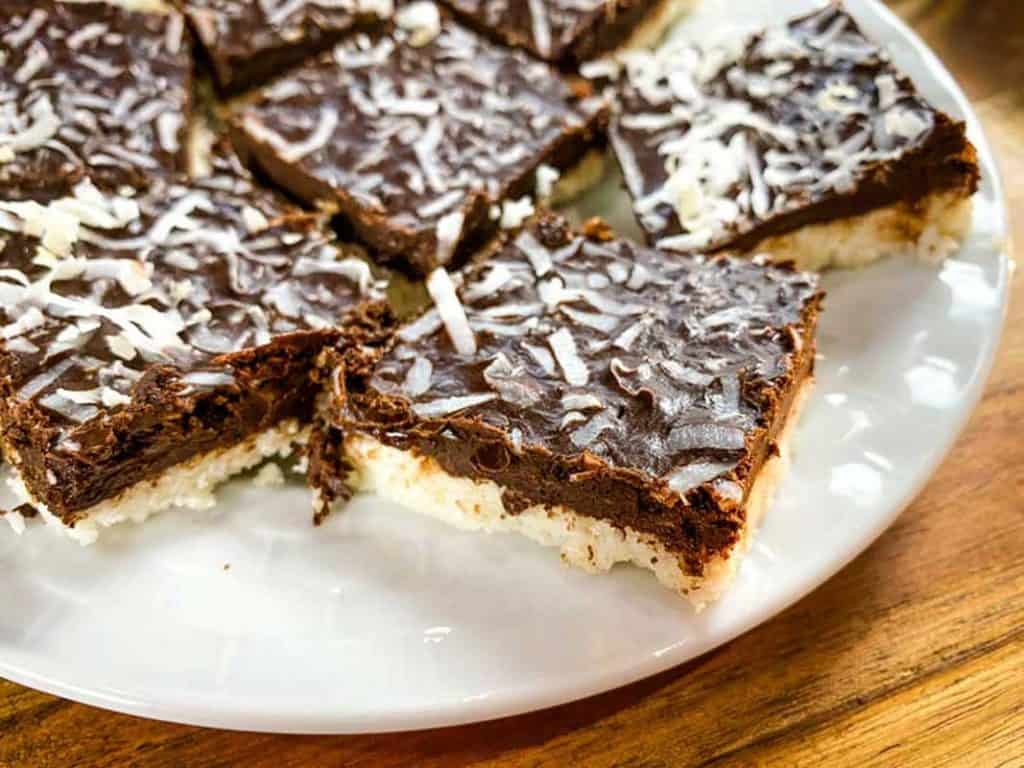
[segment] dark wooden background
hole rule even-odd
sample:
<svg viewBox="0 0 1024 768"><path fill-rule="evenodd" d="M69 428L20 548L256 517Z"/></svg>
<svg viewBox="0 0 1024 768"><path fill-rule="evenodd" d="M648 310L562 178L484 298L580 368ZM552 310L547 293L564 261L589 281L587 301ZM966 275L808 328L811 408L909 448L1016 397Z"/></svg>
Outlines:
<svg viewBox="0 0 1024 768"><path fill-rule="evenodd" d="M631 687L549 711L476 726L400 735L308 738L242 734L163 724L104 712L0 682L0 766L285 766L630 766L919 766L1024 767L1024 387L1024 290L1017 281L1008 331L994 378L970 428L933 482L890 532L836 578L775 620L696 662ZM893 7L931 43L966 88L996 145L1007 181L1018 242L1024 241L1024 2L1020 0L892 0Z"/></svg>

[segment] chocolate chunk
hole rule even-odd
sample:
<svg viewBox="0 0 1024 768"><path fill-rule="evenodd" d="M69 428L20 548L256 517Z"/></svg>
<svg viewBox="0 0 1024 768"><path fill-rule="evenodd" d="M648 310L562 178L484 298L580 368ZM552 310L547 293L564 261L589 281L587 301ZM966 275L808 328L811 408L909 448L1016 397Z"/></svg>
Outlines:
<svg viewBox="0 0 1024 768"><path fill-rule="evenodd" d="M22 503L14 508L12 511L26 519L32 519L38 516L39 512L33 505L26 503Z"/></svg>
<svg viewBox="0 0 1024 768"><path fill-rule="evenodd" d="M183 17L176 12L144 13L128 11L100 2L74 3L44 1L6 0L0 10L0 185L1 199L49 200L67 195L87 175L98 186L112 191L125 184L140 189L152 181L184 169L186 131L189 114L191 60Z"/></svg>
<svg viewBox="0 0 1024 768"><path fill-rule="evenodd" d="M532 192L539 168L570 169L595 142L605 113L603 100L578 100L567 83L552 69L519 52L503 49L443 17L409 19L399 12L395 32L374 36L358 35L264 90L233 117L234 135L241 150L282 186L309 203L329 201L340 207L359 237L386 258L399 260L424 274L472 248L497 227L503 211L493 208Z"/></svg>
<svg viewBox="0 0 1024 768"><path fill-rule="evenodd" d="M853 19L834 3L818 12L767 30L737 44L704 50L682 45L629 60L621 90L621 110L612 123L612 141L641 226L659 247L682 251L756 248L768 238L894 206L904 212L875 228L904 226L906 240L915 241L928 226L945 227L942 219L976 191L979 177L974 150L966 139L964 126L928 103L907 77L895 69L885 51L864 36ZM871 235L899 240L899 233L875 231ZM943 201L938 209L927 208L935 197Z"/></svg>

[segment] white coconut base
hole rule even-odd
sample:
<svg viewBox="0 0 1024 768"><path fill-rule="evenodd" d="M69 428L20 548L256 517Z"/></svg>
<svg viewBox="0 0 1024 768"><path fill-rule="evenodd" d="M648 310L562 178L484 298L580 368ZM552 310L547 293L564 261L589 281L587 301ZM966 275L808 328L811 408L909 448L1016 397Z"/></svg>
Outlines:
<svg viewBox="0 0 1024 768"><path fill-rule="evenodd" d="M170 468L157 478L141 482L124 490L117 496L99 503L84 511L84 517L73 526L66 525L43 504L32 497L16 472L7 481L17 496L37 509L49 525L84 545L93 543L103 529L126 522L141 523L151 516L172 507L192 509L208 509L216 504L214 492L217 486L234 476L254 467L273 457L286 457L308 440L310 428L291 420L251 437L239 444L195 457ZM20 533L24 526L10 518L11 525Z"/></svg>
<svg viewBox="0 0 1024 768"><path fill-rule="evenodd" d="M886 257L910 255L928 263L938 264L956 251L969 232L973 210L972 200L957 193L934 194L916 208L899 204L877 210L861 216L810 226L794 232L764 240L753 249L759 253L767 253L777 261L794 261L799 269L813 271L835 268L861 268Z"/></svg>
<svg viewBox="0 0 1024 768"><path fill-rule="evenodd" d="M563 562L592 573L608 571L618 563L629 563L653 571L660 583L685 597L697 611L719 598L732 581L741 555L747 550L753 531L757 528L775 494L777 484L788 469L790 438L812 383L809 379L795 398L779 441L780 455L765 463L751 490L746 507L746 523L741 539L731 552L710 562L701 576L688 573L683 562L652 536L628 528L623 530L563 506L535 505L518 514L510 514L503 504L503 487L495 483L451 476L433 459L389 447L366 435L353 435L346 441L346 452L355 469L350 481L356 490L372 493L463 530L518 533L546 546L559 547Z"/></svg>

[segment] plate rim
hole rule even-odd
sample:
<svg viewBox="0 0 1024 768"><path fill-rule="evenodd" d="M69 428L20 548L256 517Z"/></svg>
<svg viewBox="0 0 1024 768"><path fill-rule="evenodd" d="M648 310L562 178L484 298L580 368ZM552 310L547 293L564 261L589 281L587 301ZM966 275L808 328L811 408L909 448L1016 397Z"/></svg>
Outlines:
<svg viewBox="0 0 1024 768"><path fill-rule="evenodd" d="M865 12L872 13L908 45L964 116L986 179L991 185L1002 241L992 247L999 255L998 286L1000 309L987 352L974 371L956 424L904 494L892 503L891 512L829 561L800 578L798 587L767 601L726 632L657 655L648 653L634 661L590 677L583 684L562 684L541 690L528 686L503 688L500 692L427 707L393 707L384 712L366 708L360 712L333 710L290 715L282 722L282 714L259 706L240 706L235 698L215 696L191 697L181 694L150 701L116 691L63 682L44 672L34 672L0 658L0 677L35 690L110 711L177 724L241 731L286 734L333 735L401 732L484 722L568 704L632 684L697 659L747 633L801 601L862 555L903 513L931 481L962 436L986 392L1004 338L1009 308L1013 248L1004 182L990 139L968 97L940 58L913 29L880 0L861 0Z"/></svg>

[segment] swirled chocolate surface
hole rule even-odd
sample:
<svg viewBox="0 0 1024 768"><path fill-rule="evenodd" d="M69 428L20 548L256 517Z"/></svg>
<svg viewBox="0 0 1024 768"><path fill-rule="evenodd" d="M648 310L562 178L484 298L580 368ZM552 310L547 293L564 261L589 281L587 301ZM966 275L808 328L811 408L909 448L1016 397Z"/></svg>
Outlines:
<svg viewBox="0 0 1024 768"><path fill-rule="evenodd" d="M360 238L385 256L402 261L423 274L452 260L456 254L478 242L482 233L496 228L502 212L494 207L533 191L536 171L545 164L557 170L572 166L593 143L604 115L603 100L580 99L555 70L523 53L498 46L436 12L432 13L405 16L400 9L393 32L374 36L357 35L267 88L234 116L236 142L276 181L307 202L334 201L347 215ZM416 10L435 6L417 3Z"/></svg>
<svg viewBox="0 0 1024 768"><path fill-rule="evenodd" d="M70 194L72 187L88 175L98 187L113 190L122 185L139 188L184 169L186 131L190 113L190 86L192 63L183 17L176 12L156 13L131 12L102 2L72 3L44 1L6 0L0 10L0 187L3 199L50 199Z"/></svg>
<svg viewBox="0 0 1024 768"><path fill-rule="evenodd" d="M518 510L531 503L564 504L581 513L657 535L670 548L691 553L696 564L732 545L743 522L743 502L785 419L793 396L813 368L814 330L821 297L815 277L753 260L662 253L612 239L573 234L563 220L547 214L483 261L468 268L457 295L475 339L475 352L456 352L444 316L435 309L399 331L397 344L377 366L367 391L350 392L337 420L346 431L367 433L387 444L433 457L452 474L493 480L506 488L506 505Z"/></svg>
<svg viewBox="0 0 1024 768"><path fill-rule="evenodd" d="M763 238L811 224L852 216L901 202L911 205L936 192L952 191L969 198L976 190L979 177L974 150L966 139L964 126L928 103L907 77L894 67L887 53L863 34L853 18L833 3L820 11L744 39L706 49L682 45L628 59L620 90L620 104L612 126L612 142L640 223L653 243L680 251L750 248Z"/></svg>
<svg viewBox="0 0 1024 768"><path fill-rule="evenodd" d="M238 91L259 83L329 46L356 29L372 26L390 16L393 10L392 0L334 0L328 3L308 0L176 0L186 14L213 67L219 85L226 91Z"/></svg>
<svg viewBox="0 0 1024 768"><path fill-rule="evenodd" d="M544 60L566 66L575 67L590 60L607 54L626 42L636 29L660 11L666 0L443 0L447 5L471 26L508 44L525 48Z"/></svg>

